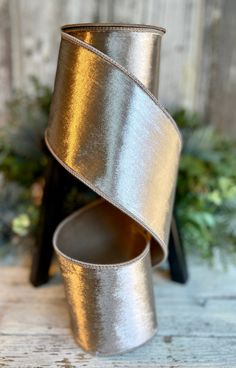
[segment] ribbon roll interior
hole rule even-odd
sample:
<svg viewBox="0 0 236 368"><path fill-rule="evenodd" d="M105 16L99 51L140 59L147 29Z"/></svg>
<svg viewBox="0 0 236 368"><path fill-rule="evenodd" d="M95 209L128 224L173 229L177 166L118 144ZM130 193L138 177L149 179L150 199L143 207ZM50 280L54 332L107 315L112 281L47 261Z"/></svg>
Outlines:
<svg viewBox="0 0 236 368"><path fill-rule="evenodd" d="M63 275L74 335L81 347L90 353L107 355L119 353L133 349L149 340L156 331L156 319L152 285L151 268L166 258L179 158L181 149L181 137L175 122L157 100L161 38L165 31L155 26L100 24L83 24L62 26L62 36L49 123L45 136L49 150L64 168L103 198L71 215L60 224L54 235L54 245Z"/></svg>

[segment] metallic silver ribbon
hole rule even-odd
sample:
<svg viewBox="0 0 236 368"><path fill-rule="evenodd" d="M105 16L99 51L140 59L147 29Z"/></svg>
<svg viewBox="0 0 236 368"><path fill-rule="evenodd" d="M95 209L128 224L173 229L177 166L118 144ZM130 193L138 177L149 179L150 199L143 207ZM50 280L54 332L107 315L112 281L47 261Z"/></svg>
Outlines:
<svg viewBox="0 0 236 368"><path fill-rule="evenodd" d="M163 29L151 26L100 24L82 24L62 26L62 37L49 124L45 136L48 147L56 159L71 173L103 198L75 213L62 222L55 232L54 243L64 280L74 336L83 349L91 353L107 355L123 352L137 347L152 337L156 330L156 319L152 288L151 263L157 266L167 255L167 247L181 144L181 137L174 121L157 100L160 48Z"/></svg>

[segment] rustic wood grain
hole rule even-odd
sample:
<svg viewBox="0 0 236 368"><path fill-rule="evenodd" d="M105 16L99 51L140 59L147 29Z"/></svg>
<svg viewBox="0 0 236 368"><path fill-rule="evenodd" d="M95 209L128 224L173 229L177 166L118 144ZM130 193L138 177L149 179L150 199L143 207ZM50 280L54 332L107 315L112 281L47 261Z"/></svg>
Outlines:
<svg viewBox="0 0 236 368"><path fill-rule="evenodd" d="M236 21L235 13L236 11L236 2L233 0L222 1L224 0L207 0L206 3L203 22L204 26L204 38L202 46L202 52L201 73L199 77L199 104L197 108L204 113L206 121L212 122L223 130L230 131L236 135L235 103L236 99Z"/></svg>
<svg viewBox="0 0 236 368"><path fill-rule="evenodd" d="M60 35L59 30L60 26L65 23L88 22L96 21L101 22L148 23L165 27L169 30L163 39L160 88L160 99L170 108L185 107L190 109L194 108L197 78L196 69L198 61L200 28L199 24L202 5L202 1L186 0L171 0L167 2L162 0L146 0L139 1L127 0L99 1L89 0L85 2L69 0L65 2L56 0L46 1L11 0L10 4L11 12L12 41L14 53L13 61L13 83L15 87L28 88L29 76L36 75L42 82L52 84L54 79Z"/></svg>
<svg viewBox="0 0 236 368"><path fill-rule="evenodd" d="M10 36L11 38L10 31L10 17L8 4L7 0L0 0L0 87L0 127L6 119L6 110L5 106L6 102L10 99L11 91L11 70L12 72L11 63L11 49Z"/></svg>
<svg viewBox="0 0 236 368"><path fill-rule="evenodd" d="M71 332L64 293L59 274L55 273L49 284L36 289L30 286L28 279L29 268L18 266L2 266L0 270L1 287L0 292L0 367L96 367L100 368L117 367L147 367L218 367L231 368L236 367L236 269L230 268L226 273L219 269L212 270L205 266L194 263L191 267L191 277L189 283L185 286L169 281L166 271L154 271L155 296L158 314L159 328L157 335L144 346L130 353L109 358L93 357L83 352L74 342Z"/></svg>
<svg viewBox="0 0 236 368"><path fill-rule="evenodd" d="M111 22L142 23L158 25L166 27L167 32L163 39L161 62L160 95L160 100L168 109L173 110L180 107L195 111L199 111L207 121L236 134L234 103L236 96L236 40L235 36L236 28L236 2L232 0L138 0L85 0L49 0L30 0L0 0L0 44L1 48L0 61L0 81L4 88L0 92L0 104L3 122L5 111L5 102L13 88L30 89L29 77L33 75L46 84L53 86L60 36L59 29L62 24L84 22Z"/></svg>

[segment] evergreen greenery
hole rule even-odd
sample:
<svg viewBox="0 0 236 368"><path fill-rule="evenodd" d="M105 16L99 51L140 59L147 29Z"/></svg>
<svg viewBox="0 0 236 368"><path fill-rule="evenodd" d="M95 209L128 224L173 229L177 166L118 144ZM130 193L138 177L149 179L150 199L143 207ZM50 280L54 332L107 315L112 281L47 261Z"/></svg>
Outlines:
<svg viewBox="0 0 236 368"><path fill-rule="evenodd" d="M220 254L222 262L226 262L228 257L236 259L236 149L236 144L235 140L225 136L210 125L203 125L196 115L190 115L182 110L173 115L178 124L183 134L184 144L180 165L176 197L176 208L180 225L181 232L185 246L195 252L199 253L204 257L211 260L216 251Z"/></svg>

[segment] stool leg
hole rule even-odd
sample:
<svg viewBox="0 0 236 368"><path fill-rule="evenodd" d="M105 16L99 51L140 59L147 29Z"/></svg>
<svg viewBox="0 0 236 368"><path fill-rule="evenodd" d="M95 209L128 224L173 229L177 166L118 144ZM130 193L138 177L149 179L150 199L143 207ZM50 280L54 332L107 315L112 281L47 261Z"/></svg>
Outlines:
<svg viewBox="0 0 236 368"><path fill-rule="evenodd" d="M188 279L188 273L185 253L178 228L175 217L173 216L172 220L170 236L169 243L169 253L168 260L170 269L171 279L176 282L181 283L186 283Z"/></svg>
<svg viewBox="0 0 236 368"><path fill-rule="evenodd" d="M48 281L49 274L49 270L53 254L52 237L56 227L63 217L63 201L66 193L64 184L65 180L65 176L69 174L57 163L55 159L50 157L48 166L47 168L44 193L42 203L39 224L36 236L36 242L33 255L33 259L30 278L31 283L35 286L40 286Z"/></svg>

